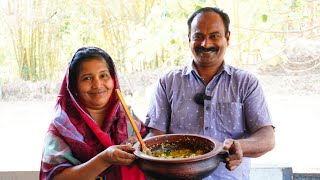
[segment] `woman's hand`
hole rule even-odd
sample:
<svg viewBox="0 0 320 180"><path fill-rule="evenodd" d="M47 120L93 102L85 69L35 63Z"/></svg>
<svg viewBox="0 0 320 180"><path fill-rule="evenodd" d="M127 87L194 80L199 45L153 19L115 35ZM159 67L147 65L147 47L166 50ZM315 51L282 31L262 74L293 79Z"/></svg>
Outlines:
<svg viewBox="0 0 320 180"><path fill-rule="evenodd" d="M105 150L99 154L104 161L110 164L119 165L130 165L135 159L135 155L131 153L135 150L130 143L126 145L114 145L109 147Z"/></svg>
<svg viewBox="0 0 320 180"><path fill-rule="evenodd" d="M119 145L125 145L130 144L133 145L134 144L139 140L135 137L137 136L133 136L133 135L129 137L127 138L129 139L127 139Z"/></svg>
<svg viewBox="0 0 320 180"><path fill-rule="evenodd" d="M226 168L231 171L235 169L241 164L243 156L243 152L240 144L238 141L231 139L226 139L224 142L223 150L224 149L229 151L229 155L226 158Z"/></svg>

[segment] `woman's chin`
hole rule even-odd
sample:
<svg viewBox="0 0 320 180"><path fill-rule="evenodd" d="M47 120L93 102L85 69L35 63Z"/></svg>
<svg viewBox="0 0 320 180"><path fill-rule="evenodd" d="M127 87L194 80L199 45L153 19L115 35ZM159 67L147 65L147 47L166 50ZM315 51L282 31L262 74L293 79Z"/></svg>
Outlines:
<svg viewBox="0 0 320 180"><path fill-rule="evenodd" d="M93 109L102 109L106 107L107 103L106 101L95 101L92 103L90 103L90 106L88 103L88 108Z"/></svg>

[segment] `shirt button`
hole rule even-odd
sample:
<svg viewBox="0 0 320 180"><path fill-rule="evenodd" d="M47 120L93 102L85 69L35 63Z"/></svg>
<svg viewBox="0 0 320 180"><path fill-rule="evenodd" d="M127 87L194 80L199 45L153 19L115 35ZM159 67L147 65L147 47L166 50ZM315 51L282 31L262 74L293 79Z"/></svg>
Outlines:
<svg viewBox="0 0 320 180"><path fill-rule="evenodd" d="M207 105L206 110L210 110L210 107L208 106Z"/></svg>
<svg viewBox="0 0 320 180"><path fill-rule="evenodd" d="M205 130L208 130L209 128L210 127L205 127Z"/></svg>

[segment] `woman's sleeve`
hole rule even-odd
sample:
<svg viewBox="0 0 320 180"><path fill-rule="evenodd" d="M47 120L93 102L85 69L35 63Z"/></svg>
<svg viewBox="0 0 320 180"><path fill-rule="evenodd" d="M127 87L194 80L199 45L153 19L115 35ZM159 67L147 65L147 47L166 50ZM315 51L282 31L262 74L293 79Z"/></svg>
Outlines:
<svg viewBox="0 0 320 180"><path fill-rule="evenodd" d="M42 157L41 161L40 176L39 180L49 180L51 179L58 173L69 167L80 164L80 161L73 157L72 152L69 146L62 139L50 132L48 132L45 138Z"/></svg>

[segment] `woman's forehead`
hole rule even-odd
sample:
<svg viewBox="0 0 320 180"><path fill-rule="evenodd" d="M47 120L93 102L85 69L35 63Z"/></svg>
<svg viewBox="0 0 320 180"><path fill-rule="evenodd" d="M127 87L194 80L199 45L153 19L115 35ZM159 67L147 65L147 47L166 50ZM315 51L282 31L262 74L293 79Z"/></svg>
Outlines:
<svg viewBox="0 0 320 180"><path fill-rule="evenodd" d="M102 57L91 57L93 58L88 58L83 60L82 62L81 60L80 67L80 71L84 69L99 67L105 67L109 70L110 67L109 66L106 60Z"/></svg>

